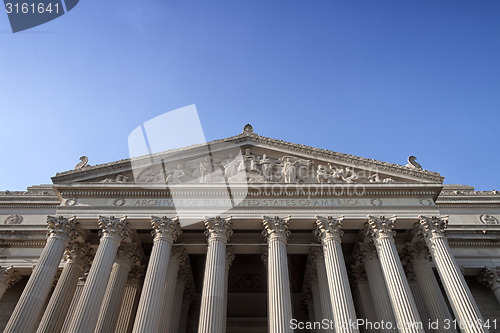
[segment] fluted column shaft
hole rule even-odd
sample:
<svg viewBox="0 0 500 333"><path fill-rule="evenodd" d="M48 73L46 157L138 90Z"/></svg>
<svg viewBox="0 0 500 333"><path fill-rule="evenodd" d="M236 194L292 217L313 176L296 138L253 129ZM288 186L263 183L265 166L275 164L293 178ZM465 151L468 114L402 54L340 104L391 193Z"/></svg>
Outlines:
<svg viewBox="0 0 500 333"><path fill-rule="evenodd" d="M168 267L167 278L167 282L164 289L162 317L159 328L159 332L170 332L170 326L172 325L174 306L174 301L177 290L178 276L180 265L184 263L185 259L184 248L178 247L173 249L171 255Z"/></svg>
<svg viewBox="0 0 500 333"><path fill-rule="evenodd" d="M387 325L381 328L380 332L385 333L394 333L398 332L396 325L396 320L389 295L375 247L373 243L359 243L361 252L360 261L364 263L364 268L366 272L367 278L376 316L378 321L390 322L392 325L392 329Z"/></svg>
<svg viewBox="0 0 500 333"><path fill-rule="evenodd" d="M206 234L208 237L208 247L205 267L204 282L202 294L198 333L219 333L223 332L225 324L224 319L224 302L226 289L225 287L226 277L226 245L232 233L230 228L231 218L223 219L218 217L213 219L205 220L205 225L207 229Z"/></svg>
<svg viewBox="0 0 500 333"><path fill-rule="evenodd" d="M393 308L399 332L404 333L424 333L423 325L414 299L402 266L393 238L395 217L388 219L369 216L368 221L369 233L374 240L383 273Z"/></svg>
<svg viewBox="0 0 500 333"><path fill-rule="evenodd" d="M319 299L321 306L321 313L322 315L321 320L327 319L329 323L335 320L333 312L332 301L330 296L329 285L325 263L325 260L323 251L321 248L313 247L312 250L314 257L314 261L316 268L316 272L318 292ZM330 327L321 330L325 333L330 333L334 332L334 328L329 326Z"/></svg>
<svg viewBox="0 0 500 333"><path fill-rule="evenodd" d="M325 218L316 215L316 222L317 226L316 233L321 240L323 245L324 259L328 281L329 292L335 325L335 332L340 333L358 333L359 329L354 324L357 320L346 267L341 246L341 238L342 236L341 225L343 217L335 219L331 217Z"/></svg>
<svg viewBox="0 0 500 333"><path fill-rule="evenodd" d="M226 252L226 270L224 286L225 286L224 299L223 322L226 323L223 327L223 329L222 333L226 333L227 323L227 316L228 294L228 284L229 270L233 261L235 257L234 252L234 248L232 247L227 247Z"/></svg>
<svg viewBox="0 0 500 333"><path fill-rule="evenodd" d="M445 320L452 320L453 318L449 310L444 297L442 293L431 266L430 259L425 250L414 245L410 250L413 251L412 267L426 308L431 321L440 323L435 328L435 332L446 333L454 333L458 331L453 327L445 330Z"/></svg>
<svg viewBox="0 0 500 333"><path fill-rule="evenodd" d="M179 332L180 325L183 305L186 278L184 274L180 274L177 280L174 298L174 301L172 315L172 320L170 321L170 325L165 332Z"/></svg>
<svg viewBox="0 0 500 333"><path fill-rule="evenodd" d="M311 291L313 299L313 303L315 316L315 321L320 322L325 318L324 312L322 304L322 298L320 294L320 291L318 279L317 278L311 282ZM317 333L325 333L326 329L321 328L317 330ZM329 302L330 306L331 308L331 305Z"/></svg>
<svg viewBox="0 0 500 333"><path fill-rule="evenodd" d="M162 314L161 311L165 285L167 281L167 276L169 260L171 253L171 248L173 243L181 233L180 226L177 218L170 219L165 217L160 218L156 217L152 217L152 225L155 236L153 242L153 246L148 265L133 329L133 333L144 333L142 332L154 333L158 332Z"/></svg>
<svg viewBox="0 0 500 333"><path fill-rule="evenodd" d="M363 318L370 322L376 322L381 320L377 318L370 291L369 283L368 282L365 269L360 265L351 265L353 277L350 284L355 286L353 297L358 305L358 318ZM374 328L370 327L365 327L365 333L377 333ZM390 307L390 302L388 299L388 303ZM390 312L392 310L389 308Z"/></svg>
<svg viewBox="0 0 500 333"><path fill-rule="evenodd" d="M21 279L21 276L17 273L13 267L13 266L4 267L0 266L0 301L6 291Z"/></svg>
<svg viewBox="0 0 500 333"><path fill-rule="evenodd" d="M65 253L66 263L43 316L36 332L39 333L56 333L60 332L65 320L76 290L79 279L85 266L89 266L92 259L90 244L73 243L69 245Z"/></svg>
<svg viewBox="0 0 500 333"><path fill-rule="evenodd" d="M140 259L137 253L137 244L125 244L120 247L111 271L111 273L103 300L98 319L95 331L95 333L101 333L114 332L119 316L124 295L129 272L134 264L138 263Z"/></svg>
<svg viewBox="0 0 500 333"><path fill-rule="evenodd" d="M291 297L286 245L290 233L288 224L290 217L283 219L277 217L271 218L264 216L263 224L265 228L264 233L267 238L268 248L268 305L269 333L291 333L292 331L290 324L292 318Z"/></svg>
<svg viewBox="0 0 500 333"><path fill-rule="evenodd" d="M490 332L481 324L484 320L455 259L451 252L448 242L444 235L444 231L447 225L448 221L447 217L429 217L419 216L420 221L419 232L426 242L430 252L455 315L460 324L463 333L483 333Z"/></svg>
<svg viewBox="0 0 500 333"><path fill-rule="evenodd" d="M64 252L70 240L75 239L78 235L75 218L52 217L48 216L47 223L50 235L37 263L25 287L4 331L6 333L33 332L47 297L49 293L60 262Z"/></svg>
<svg viewBox="0 0 500 333"><path fill-rule="evenodd" d="M121 241L127 237L129 233L128 224L125 217L119 219L112 217L108 218L99 216L99 227L101 231L100 243L97 250L85 284L70 323L68 330L69 333L94 333L103 299L117 251Z"/></svg>

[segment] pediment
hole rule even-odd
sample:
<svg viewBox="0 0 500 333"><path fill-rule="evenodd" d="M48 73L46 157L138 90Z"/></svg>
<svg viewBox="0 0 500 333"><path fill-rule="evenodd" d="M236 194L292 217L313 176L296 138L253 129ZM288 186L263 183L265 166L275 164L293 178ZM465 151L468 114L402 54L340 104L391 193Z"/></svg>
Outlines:
<svg viewBox="0 0 500 333"><path fill-rule="evenodd" d="M188 184L237 182L258 183L316 183L334 184L367 183L442 183L443 179L438 173L420 169L413 165L403 166L311 147L264 137L256 134L245 126L245 131L239 135L229 138L202 144L96 166L81 166L77 169L57 174L52 180L56 184L81 183L130 183L145 184L149 183Z"/></svg>

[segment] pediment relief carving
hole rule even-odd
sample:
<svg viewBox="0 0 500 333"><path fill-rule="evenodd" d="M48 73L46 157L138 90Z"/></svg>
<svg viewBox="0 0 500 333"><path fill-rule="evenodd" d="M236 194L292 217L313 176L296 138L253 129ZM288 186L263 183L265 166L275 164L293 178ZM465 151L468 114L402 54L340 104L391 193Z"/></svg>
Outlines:
<svg viewBox="0 0 500 333"><path fill-rule="evenodd" d="M247 147L242 149L222 151L206 156L201 156L183 160L175 160L167 161L163 160L159 163L143 167L137 170L120 173L85 181L93 183L126 183L187 184L220 183L266 183L299 184L307 183L316 184L334 184L379 183L411 182L401 177L396 177L381 173L374 169L360 168L349 166L343 164L304 158L299 156L253 147Z"/></svg>
<svg viewBox="0 0 500 333"><path fill-rule="evenodd" d="M57 174L53 179L54 183L99 183L223 183L227 182L272 183L323 183L327 184L344 183L442 183L443 178L437 173L421 169L414 156L410 156L406 166L389 163L307 146L261 136L253 132L248 125L241 134L232 137L198 145L176 149L151 155L99 165L90 166L83 161L79 168Z"/></svg>

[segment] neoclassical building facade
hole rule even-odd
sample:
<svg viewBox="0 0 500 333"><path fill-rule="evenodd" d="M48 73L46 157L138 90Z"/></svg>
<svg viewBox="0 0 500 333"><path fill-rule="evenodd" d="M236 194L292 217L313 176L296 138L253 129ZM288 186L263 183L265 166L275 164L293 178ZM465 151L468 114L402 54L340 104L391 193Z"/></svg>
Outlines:
<svg viewBox="0 0 500 333"><path fill-rule="evenodd" d="M88 165L86 156L73 170L59 173L52 178L53 184L33 186L22 192L0 191L0 329L7 333L31 332L44 333L64 332L205 333L304 332L459 333L500 332L500 191L475 191L473 187L461 185L443 185L444 178L437 173L425 170L411 156L407 165L397 165L263 137L247 125L241 134L213 142L95 166Z"/></svg>

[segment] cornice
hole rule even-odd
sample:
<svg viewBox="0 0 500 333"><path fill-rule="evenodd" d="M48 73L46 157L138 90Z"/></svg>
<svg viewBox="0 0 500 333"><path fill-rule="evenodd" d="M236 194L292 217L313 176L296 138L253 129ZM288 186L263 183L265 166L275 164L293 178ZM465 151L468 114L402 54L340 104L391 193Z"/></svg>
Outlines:
<svg viewBox="0 0 500 333"><path fill-rule="evenodd" d="M231 143L241 145L247 144L252 145L262 145L263 147L285 149L295 154L300 154L313 157L330 159L334 161L338 161L350 166L366 167L373 168L398 175L404 175L414 178L412 179L436 183L442 183L444 179L438 173L430 171L416 169L401 165L356 156L308 146L262 136L256 134L252 131L245 131L242 133L232 137L212 141L205 144L199 144L171 150L154 154L151 156L146 156L135 158L134 161L149 160L151 157L167 155L179 155L186 152L204 148L209 144L213 150L218 146L224 146L225 143ZM105 172L111 173L122 172L131 170L131 159L121 159L123 160L92 166L87 166L82 169L73 170L57 173L52 179L53 183L66 183L76 179L85 179L97 177L105 174Z"/></svg>
<svg viewBox="0 0 500 333"><path fill-rule="evenodd" d="M255 184L247 185L231 185L231 192L233 196L260 197L318 197L323 196L346 197L396 197L437 198L442 186L441 184L420 184L414 183L400 184L347 184L343 185L317 184ZM57 184L54 187L59 198L82 198L95 197L99 198L164 197L194 197L199 196L226 197L228 188L225 184L187 184L166 186L162 184L137 184L131 183L117 184L79 183L68 185Z"/></svg>

